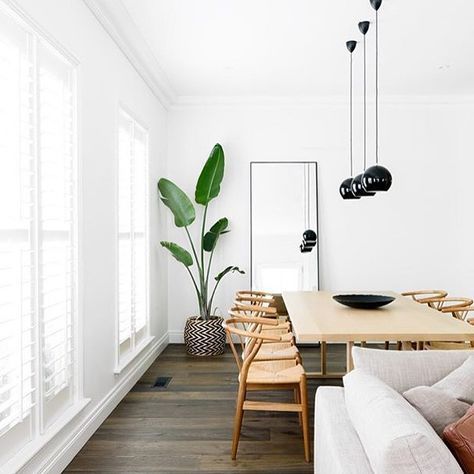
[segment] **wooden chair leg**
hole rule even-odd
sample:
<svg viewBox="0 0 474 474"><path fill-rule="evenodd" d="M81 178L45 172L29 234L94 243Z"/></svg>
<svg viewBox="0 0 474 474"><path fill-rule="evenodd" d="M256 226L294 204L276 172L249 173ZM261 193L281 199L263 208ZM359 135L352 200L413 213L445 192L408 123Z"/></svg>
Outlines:
<svg viewBox="0 0 474 474"><path fill-rule="evenodd" d="M296 404L301 404L301 399L300 394L299 387L294 389L294 399ZM298 411L299 425L302 426L302 413Z"/></svg>
<svg viewBox="0 0 474 474"><path fill-rule="evenodd" d="M305 461L310 463L311 459L310 436L309 429L308 409L307 390L307 386L306 375L303 375L300 381L300 392L302 411L303 437L304 443Z"/></svg>
<svg viewBox="0 0 474 474"><path fill-rule="evenodd" d="M246 396L246 386L242 382L239 386L236 408L234 423L233 437L232 444L232 460L235 460L236 458L242 423L243 417L243 406Z"/></svg>
<svg viewBox="0 0 474 474"><path fill-rule="evenodd" d="M389 350L390 341L385 341L384 349L387 350Z"/></svg>
<svg viewBox="0 0 474 474"><path fill-rule="evenodd" d="M398 351L402 350L402 343L401 341L397 341L397 343L396 350Z"/></svg>

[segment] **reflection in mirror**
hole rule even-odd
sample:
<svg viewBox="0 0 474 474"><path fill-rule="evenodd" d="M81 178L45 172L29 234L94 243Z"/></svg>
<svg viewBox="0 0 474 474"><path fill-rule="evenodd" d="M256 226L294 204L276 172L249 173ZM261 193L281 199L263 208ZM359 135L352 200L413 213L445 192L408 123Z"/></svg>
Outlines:
<svg viewBox="0 0 474 474"><path fill-rule="evenodd" d="M251 280L252 288L277 293L284 291L309 290L319 290L319 250L317 186L317 162L252 162L250 171L251 187Z"/></svg>

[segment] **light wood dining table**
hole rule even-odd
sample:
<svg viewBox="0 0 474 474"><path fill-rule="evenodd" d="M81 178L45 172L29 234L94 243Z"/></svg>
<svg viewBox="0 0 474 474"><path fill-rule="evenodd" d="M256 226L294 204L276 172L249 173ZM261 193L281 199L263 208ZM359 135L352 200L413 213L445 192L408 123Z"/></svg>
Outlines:
<svg viewBox="0 0 474 474"><path fill-rule="evenodd" d="M354 343L365 341L391 341L414 342L441 341L459 342L474 341L474 326L422 304L416 302L412 299L390 291L376 293L395 297L395 301L388 305L377 309L355 309L337 303L332 297L335 293L327 291L297 291L293 292L283 292L282 296L290 319L297 343L321 343L321 371L307 374L312 378L321 378L341 377L343 373L331 373L327 371L327 342L346 343L346 368L348 372L353 369L352 350Z"/></svg>

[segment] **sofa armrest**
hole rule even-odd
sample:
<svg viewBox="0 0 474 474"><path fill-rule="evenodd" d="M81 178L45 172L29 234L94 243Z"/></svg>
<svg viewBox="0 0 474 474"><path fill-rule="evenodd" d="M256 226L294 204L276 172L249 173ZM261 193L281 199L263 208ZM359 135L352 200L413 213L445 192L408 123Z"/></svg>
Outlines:
<svg viewBox="0 0 474 474"><path fill-rule="evenodd" d="M430 386L446 376L464 362L469 356L474 355L474 351L466 350L438 351L434 350L426 351L390 351L353 347L352 354L355 368L363 371L380 379L397 391L401 393L416 386L425 385Z"/></svg>
<svg viewBox="0 0 474 474"><path fill-rule="evenodd" d="M346 408L344 396L344 389L340 387L330 387L322 386L317 389L315 401L315 443L314 447L315 459L315 474L374 474L360 440L349 418Z"/></svg>

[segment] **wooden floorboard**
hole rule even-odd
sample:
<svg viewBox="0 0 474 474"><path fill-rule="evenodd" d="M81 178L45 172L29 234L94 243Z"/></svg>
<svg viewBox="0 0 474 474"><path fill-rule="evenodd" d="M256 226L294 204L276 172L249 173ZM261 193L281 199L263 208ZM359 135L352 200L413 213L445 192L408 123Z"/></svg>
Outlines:
<svg viewBox="0 0 474 474"><path fill-rule="evenodd" d="M65 472L112 473L229 473L313 473L313 464L304 463L302 437L297 414L258 412L246 412L244 419L237 461L231 461L230 454L235 399L238 385L235 362L229 350L222 356L214 358L194 358L186 355L182 345L170 345L156 360L132 390L115 409L69 465ZM332 371L343 371L345 361L345 345L330 346L328 357L328 369ZM302 347L303 362L307 371L319 370L319 347ZM310 413L313 413L314 395L319 385L341 385L340 379L332 380L309 380ZM252 393L249 398L290 401L290 393L273 392L269 393ZM167 388L152 391L150 387L158 376L173 377ZM311 434L313 434L313 420L311 415Z"/></svg>

